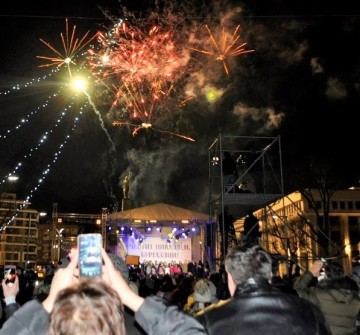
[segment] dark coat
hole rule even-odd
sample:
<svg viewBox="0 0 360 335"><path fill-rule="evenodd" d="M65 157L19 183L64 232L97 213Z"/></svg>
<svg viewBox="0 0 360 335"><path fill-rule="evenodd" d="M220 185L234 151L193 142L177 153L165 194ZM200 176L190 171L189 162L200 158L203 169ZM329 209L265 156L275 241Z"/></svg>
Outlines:
<svg viewBox="0 0 360 335"><path fill-rule="evenodd" d="M332 335L322 313L317 307L308 301L297 296L285 293L271 286L265 278L261 278L256 281L251 279L244 285L238 287L233 298L229 299L226 303L212 309L208 310L196 318L205 326L209 335L221 334L264 335L277 335L281 334L304 335Z"/></svg>

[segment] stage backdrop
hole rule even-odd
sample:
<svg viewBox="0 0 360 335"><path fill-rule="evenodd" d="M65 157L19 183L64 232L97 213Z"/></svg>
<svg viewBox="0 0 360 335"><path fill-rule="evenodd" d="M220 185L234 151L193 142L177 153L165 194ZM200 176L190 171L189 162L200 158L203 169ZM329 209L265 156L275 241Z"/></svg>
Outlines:
<svg viewBox="0 0 360 335"><path fill-rule="evenodd" d="M168 244L167 240L161 237L148 237L141 243L140 243L130 236L123 236L118 244L117 255L123 255L123 254L139 256L141 263L148 260L160 262L166 262L168 263L172 261L185 263L192 259L192 243L191 238L181 238ZM125 248L127 250L120 250Z"/></svg>

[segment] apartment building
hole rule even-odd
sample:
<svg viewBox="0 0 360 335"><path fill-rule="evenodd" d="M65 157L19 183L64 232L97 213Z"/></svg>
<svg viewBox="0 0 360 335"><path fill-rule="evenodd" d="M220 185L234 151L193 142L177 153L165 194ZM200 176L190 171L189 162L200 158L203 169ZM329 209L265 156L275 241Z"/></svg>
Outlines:
<svg viewBox="0 0 360 335"><path fill-rule="evenodd" d="M102 214L91 214L57 213L57 204L55 204L50 219L39 218L42 213L30 208L31 203L25 202L17 198L16 194L12 193L1 193L0 198L0 267L9 264L15 264L23 267L48 264L52 262L56 262L67 255L72 247L76 246L77 242L77 235L81 233L102 232L105 240L106 235L103 233L106 220L106 213L104 208Z"/></svg>
<svg viewBox="0 0 360 335"><path fill-rule="evenodd" d="M16 198L16 194L12 193L2 193L0 197L0 265L13 264L19 265L25 267L29 264L33 264L36 262L37 256L38 232L37 227L39 220L39 212L30 208L31 203L25 202Z"/></svg>

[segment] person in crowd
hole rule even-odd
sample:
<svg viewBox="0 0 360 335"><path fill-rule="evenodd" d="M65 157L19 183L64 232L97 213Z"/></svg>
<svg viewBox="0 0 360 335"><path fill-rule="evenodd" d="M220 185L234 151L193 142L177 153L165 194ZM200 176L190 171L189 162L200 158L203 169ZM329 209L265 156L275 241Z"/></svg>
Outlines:
<svg viewBox="0 0 360 335"><path fill-rule="evenodd" d="M360 264L358 265L353 266L353 268L352 273L350 277L356 282L359 288L359 297L360 295Z"/></svg>
<svg viewBox="0 0 360 335"><path fill-rule="evenodd" d="M257 217L255 217L252 210L249 210L246 217L245 216L244 225L244 231L243 233L244 237L244 241L249 244L258 244L260 235L259 228L259 221Z"/></svg>
<svg viewBox="0 0 360 335"><path fill-rule="evenodd" d="M37 286L35 286L33 293L33 298L35 298L39 300L41 302L47 297L50 291L51 284L54 274L55 273L49 273L51 274L46 274L42 280L40 281L39 282Z"/></svg>
<svg viewBox="0 0 360 335"><path fill-rule="evenodd" d="M278 275L273 275L270 282L272 286L280 290L290 294L298 295L297 291L293 288L292 281L289 280L289 279L282 277Z"/></svg>
<svg viewBox="0 0 360 335"><path fill-rule="evenodd" d="M17 310L4 324L0 331L0 335L23 335L32 334L43 335L47 334L50 326L51 335L69 335L75 333L79 335L90 335L99 333L90 332L86 327L94 322L87 320L104 320L109 323L109 310L119 314L110 316L118 320L117 328L112 328L112 334L117 335L124 334L124 319L121 309L121 302L135 313L135 319L148 334L166 335L171 334L195 335L206 334L204 327L196 320L182 311L176 306L169 306L162 298L151 296L145 299L136 294L130 287L119 271L115 267L104 249L102 253L104 263L102 277L96 280L103 286L100 295L112 295L112 299L92 299L92 291L83 288L87 285L81 282L92 279L79 279L79 271L77 267L78 259L77 251L73 256L68 266L57 271L53 279L48 297L41 303L36 300L29 301ZM67 314L66 329L71 331L71 322L77 322L76 317L83 313L78 309L81 304L77 305L75 300L70 300L77 295L82 295L83 301L88 301L91 308L87 308L86 320L83 320L84 327L81 332L62 332L60 323L64 321L64 315L57 315L59 310L67 311L67 304L75 309L77 313L72 312ZM111 289L118 295L119 301L116 300ZM109 303L113 306L103 306ZM103 285L107 285L106 292ZM101 304L101 309L96 305ZM110 333L100 332L105 335ZM96 314L101 312L101 316Z"/></svg>
<svg viewBox="0 0 360 335"><path fill-rule="evenodd" d="M300 296L309 300L318 306L323 313L329 325L333 335L356 334L356 315L360 309L359 289L356 283L350 277L344 276L344 272L342 267L338 262L328 263L324 263L320 260L316 260L311 267L294 281L294 287ZM324 277L316 282L314 279L318 278L323 267L325 273Z"/></svg>
<svg viewBox="0 0 360 335"><path fill-rule="evenodd" d="M189 315L196 315L200 311L204 310L204 309L212 304L216 303L220 300L216 296L216 288L213 282L207 279L198 279L195 284L193 294L192 294L194 302L188 311Z"/></svg>
<svg viewBox="0 0 360 335"><path fill-rule="evenodd" d="M238 177L238 171L235 159L231 156L230 152L226 151L224 153L224 157L222 161L222 171L224 178L224 185L230 185L235 183Z"/></svg>
<svg viewBox="0 0 360 335"><path fill-rule="evenodd" d="M17 274L16 274L14 283L6 284L6 282L4 278L2 281L2 289L4 298L4 302L5 304L3 308L3 310L4 316L2 317L2 321L4 321L8 319L14 312L20 308L20 304L16 301L16 298L19 292L19 279Z"/></svg>
<svg viewBox="0 0 360 335"><path fill-rule="evenodd" d="M210 271L210 266L209 261L206 260L205 262L204 271L204 278L209 278L211 274Z"/></svg>
<svg viewBox="0 0 360 335"><path fill-rule="evenodd" d="M187 265L187 272L193 275L195 275L195 269L194 262L191 260L190 259Z"/></svg>
<svg viewBox="0 0 360 335"><path fill-rule="evenodd" d="M204 278L204 265L202 261L203 260L199 260L197 266L197 277L200 278Z"/></svg>
<svg viewBox="0 0 360 335"><path fill-rule="evenodd" d="M50 315L50 319L48 335L66 335L79 334L96 335L100 334L105 335L126 335L124 308L122 303L117 293L108 285L104 281L94 278L75 283L59 292L55 301L54 301Z"/></svg>
<svg viewBox="0 0 360 335"><path fill-rule="evenodd" d="M183 274L179 274L176 279L177 283L175 287L171 293L169 300L171 304L175 304L176 305L181 309L183 310L185 305L187 304L188 298L193 292L194 290L194 285L195 279L191 276L187 276Z"/></svg>
<svg viewBox="0 0 360 335"><path fill-rule="evenodd" d="M270 281L272 274L272 260L269 254L258 246L238 245L228 252L225 259L225 269L227 273L229 290L232 298L217 306L206 310L196 317L205 327L208 334L234 334L238 333L256 335L260 334L273 335L283 334L302 335L328 335L332 334L320 309L310 302L295 295L285 293L271 286Z"/></svg>
<svg viewBox="0 0 360 335"><path fill-rule="evenodd" d="M31 271L29 270L25 271L25 269L19 266L17 266L17 274L19 281L19 292L16 298L18 303L21 305L25 304L28 301L32 299L34 284L31 277Z"/></svg>
<svg viewBox="0 0 360 335"><path fill-rule="evenodd" d="M218 282L216 285L216 295L218 299L222 300L226 300L230 298L230 294L227 279L227 273L226 273L224 264L223 264L220 266Z"/></svg>
<svg viewBox="0 0 360 335"><path fill-rule="evenodd" d="M170 302L171 300L172 293L175 289L176 287L174 284L173 278L169 275L162 276L159 288L156 293L157 296L162 298Z"/></svg>

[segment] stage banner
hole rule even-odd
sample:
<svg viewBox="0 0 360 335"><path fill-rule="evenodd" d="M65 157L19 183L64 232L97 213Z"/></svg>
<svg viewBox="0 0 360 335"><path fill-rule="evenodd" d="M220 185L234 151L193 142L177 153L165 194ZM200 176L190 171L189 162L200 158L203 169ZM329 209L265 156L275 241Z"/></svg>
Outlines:
<svg viewBox="0 0 360 335"><path fill-rule="evenodd" d="M181 263L187 262L192 259L192 253L191 240L190 238L184 239L182 238L175 241L174 240L170 243L167 242L167 240L160 237L148 237L141 243L130 236L123 236L122 239L123 242L126 246L127 254L139 256L140 260L140 263L150 260L154 262L168 262L174 261L178 263L183 262Z"/></svg>

